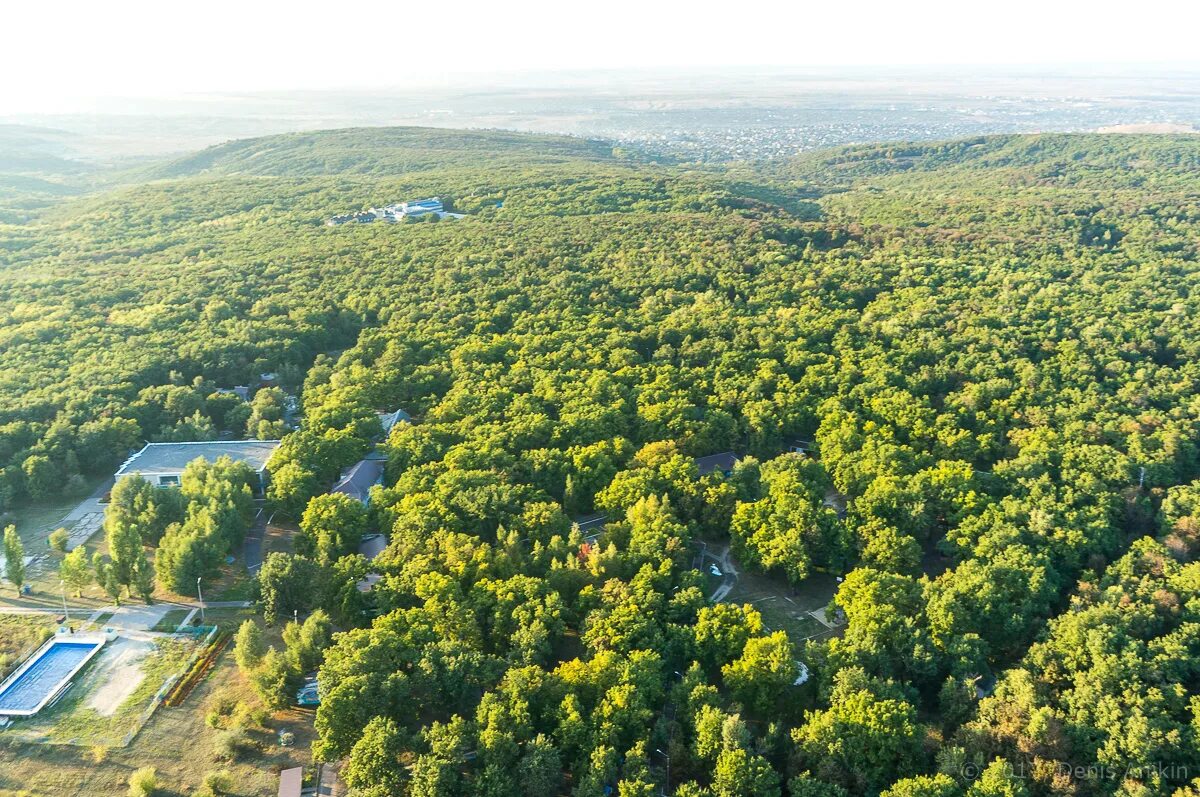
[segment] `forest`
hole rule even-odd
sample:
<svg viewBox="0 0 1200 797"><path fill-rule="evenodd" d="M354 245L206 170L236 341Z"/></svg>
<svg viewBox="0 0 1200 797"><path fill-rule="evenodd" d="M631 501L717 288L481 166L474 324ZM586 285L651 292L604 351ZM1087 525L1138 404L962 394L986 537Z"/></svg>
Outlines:
<svg viewBox="0 0 1200 797"><path fill-rule="evenodd" d="M1200 795L1200 345L1197 250L1200 245L1200 139L1186 136L1007 135L935 144L856 146L761 164L689 167L581 140L480 132L360 129L234 142L128 176L124 185L51 204L27 221L0 226L0 509L82 487L146 441L283 436L265 501L300 527L293 553L271 553L256 580L257 600L268 623L308 616L282 654L239 639L238 653L264 694L279 700L309 668L318 670L315 758L338 763L351 793L365 796L1004 797ZM108 530L128 539L122 558L95 563L116 594L140 592L148 549L159 579L180 591L242 538L250 508L244 473L223 463L193 467L177 497L135 484L115 495ZM740 568L797 591L819 575L838 579L826 614L845 619L837 634L806 640L769 626L756 605L714 601L698 552L727 547ZM467 217L434 223L323 226L323 218L350 210L435 194ZM368 506L327 493L340 473L375 449L387 459ZM299 397L302 421L293 432L282 425L282 390L244 405L216 389L251 383L268 371ZM730 450L741 457L729 472L700 472L695 458ZM361 538L382 532L388 547L372 562L357 552ZM384 436L377 414L400 408L413 417ZM580 530L577 519L605 514L603 530Z"/></svg>

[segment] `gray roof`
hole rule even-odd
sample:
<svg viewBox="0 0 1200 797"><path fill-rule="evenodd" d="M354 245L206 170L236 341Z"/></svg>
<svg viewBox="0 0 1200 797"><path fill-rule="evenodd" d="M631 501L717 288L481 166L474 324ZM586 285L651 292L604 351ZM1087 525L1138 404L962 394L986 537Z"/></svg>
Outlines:
<svg viewBox="0 0 1200 797"><path fill-rule="evenodd" d="M358 547L358 552L370 561L379 556L387 547L387 539L381 534L368 534L363 537Z"/></svg>
<svg viewBox="0 0 1200 797"><path fill-rule="evenodd" d="M367 503L371 487L381 482L385 464L383 460L369 458L360 461L346 470L337 484L332 488L331 492L345 494L362 502Z"/></svg>
<svg viewBox="0 0 1200 797"><path fill-rule="evenodd" d="M150 443L127 460L116 473L117 478L135 473L149 475L181 473L191 461L200 458L213 462L225 455L237 462L243 462L257 472L265 470L267 461L280 445L280 441L245 440L241 441L214 441L171 443Z"/></svg>
<svg viewBox="0 0 1200 797"><path fill-rule="evenodd" d="M724 472L732 470L735 464L740 460L740 456L733 452L725 452L701 457L695 459L699 474L702 476L717 471Z"/></svg>
<svg viewBox="0 0 1200 797"><path fill-rule="evenodd" d="M392 413L385 413L381 412L377 414L380 419L384 434L387 435L396 424L400 422L411 423L412 421L411 416L402 409L398 409Z"/></svg>

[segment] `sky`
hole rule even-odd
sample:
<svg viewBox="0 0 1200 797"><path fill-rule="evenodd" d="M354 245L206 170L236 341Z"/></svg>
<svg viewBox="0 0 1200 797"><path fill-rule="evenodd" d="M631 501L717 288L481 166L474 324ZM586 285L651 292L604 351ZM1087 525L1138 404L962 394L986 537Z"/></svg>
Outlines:
<svg viewBox="0 0 1200 797"><path fill-rule="evenodd" d="M1193 39L1200 24L1200 4L1183 0L1008 0L1002 3L975 3L965 0L843 0L839 2L668 0L541 0L352 2L295 0L206 0L194 3L136 0L62 0L4 4L0 17L0 114L85 111L111 97L161 98L209 92L394 88L452 83L485 85L495 72L625 69L717 69L734 66L829 67L908 65L1056 65L1090 63L1200 65Z"/></svg>

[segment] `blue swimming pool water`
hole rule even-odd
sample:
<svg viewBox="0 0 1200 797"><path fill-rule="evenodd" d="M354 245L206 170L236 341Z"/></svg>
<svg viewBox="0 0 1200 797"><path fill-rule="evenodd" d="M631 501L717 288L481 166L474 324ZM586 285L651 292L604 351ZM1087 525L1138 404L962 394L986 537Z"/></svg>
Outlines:
<svg viewBox="0 0 1200 797"><path fill-rule="evenodd" d="M46 650L41 657L14 682L0 694L0 715L6 711L29 711L35 708L61 686L62 681L92 653L98 643L56 642Z"/></svg>

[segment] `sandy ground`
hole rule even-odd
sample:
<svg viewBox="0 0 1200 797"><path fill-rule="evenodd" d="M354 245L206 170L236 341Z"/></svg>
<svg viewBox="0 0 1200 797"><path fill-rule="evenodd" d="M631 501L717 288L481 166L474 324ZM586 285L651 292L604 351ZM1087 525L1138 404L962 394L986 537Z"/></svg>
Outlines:
<svg viewBox="0 0 1200 797"><path fill-rule="evenodd" d="M98 685L89 698L86 706L105 716L111 716L124 701L138 688L144 677L140 667L141 661L156 648L152 641L119 638L105 646L100 655L92 664L89 680Z"/></svg>

